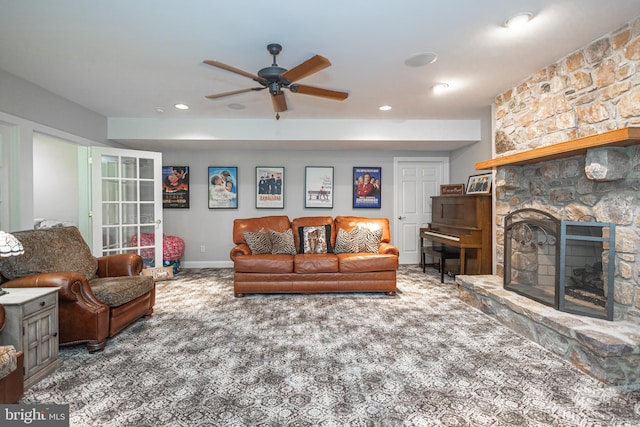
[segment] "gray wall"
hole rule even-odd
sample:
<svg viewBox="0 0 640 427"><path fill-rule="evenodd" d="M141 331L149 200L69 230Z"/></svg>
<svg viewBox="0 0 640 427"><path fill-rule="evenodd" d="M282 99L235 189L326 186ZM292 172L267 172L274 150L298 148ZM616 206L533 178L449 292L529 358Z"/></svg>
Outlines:
<svg viewBox="0 0 640 427"><path fill-rule="evenodd" d="M451 184L463 183L467 184L468 176L482 173L491 172L491 170L475 170L475 163L481 161L492 159L492 132L491 107L487 106L481 118L481 141L475 144L456 150L451 153Z"/></svg>
<svg viewBox="0 0 640 427"><path fill-rule="evenodd" d="M42 88L4 71L0 69L0 111L85 138L102 143L107 142L107 119L103 116Z"/></svg>
<svg viewBox="0 0 640 427"><path fill-rule="evenodd" d="M295 151L268 151L220 150L216 151L187 152L181 151L163 152L163 164L170 166L190 166L190 209L164 209L164 234L182 236L186 244L184 264L192 267L218 265L222 266L229 262L229 252L233 246L232 237L232 219L271 215L287 215L291 219L304 216L326 216L351 215L394 218L393 189L394 184L393 167L394 157L434 157L448 155L441 152L409 152ZM207 200L207 166L238 166L238 209L208 209ZM285 209L255 209L255 170L256 166L281 166L285 168ZM304 176L305 166L334 166L334 209L304 208ZM382 198L381 209L352 209L352 185L353 167L368 167L382 167ZM199 251L202 244L207 250L203 253Z"/></svg>
<svg viewBox="0 0 640 427"><path fill-rule="evenodd" d="M34 218L42 218L50 220L57 220L79 224L79 202L78 198L79 192L78 165L78 146L59 139L36 133L34 137L33 166L34 171L33 214ZM64 202L61 204L61 198L64 194Z"/></svg>

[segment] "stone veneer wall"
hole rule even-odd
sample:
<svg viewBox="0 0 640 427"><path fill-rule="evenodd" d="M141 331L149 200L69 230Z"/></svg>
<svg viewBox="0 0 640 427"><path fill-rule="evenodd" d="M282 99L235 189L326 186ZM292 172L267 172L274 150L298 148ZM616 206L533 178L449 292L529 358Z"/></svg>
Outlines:
<svg viewBox="0 0 640 427"><path fill-rule="evenodd" d="M495 149L498 156L527 150L630 126L640 126L640 17L536 73L515 87L498 96L495 101ZM640 145L623 148L607 148L590 150L586 155L522 166L498 167L495 177L498 275L503 275L504 215L527 206L547 211L563 220L591 220L616 223L615 296L614 318L640 324Z"/></svg>

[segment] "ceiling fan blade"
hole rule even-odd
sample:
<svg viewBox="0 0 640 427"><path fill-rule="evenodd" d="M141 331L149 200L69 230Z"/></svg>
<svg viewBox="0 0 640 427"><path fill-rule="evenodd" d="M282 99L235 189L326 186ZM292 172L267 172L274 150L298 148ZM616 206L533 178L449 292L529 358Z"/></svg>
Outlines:
<svg viewBox="0 0 640 427"><path fill-rule="evenodd" d="M285 96L283 92L281 92L276 95L271 95L272 102L275 113L287 111L287 105Z"/></svg>
<svg viewBox="0 0 640 427"><path fill-rule="evenodd" d="M210 99L215 99L233 95L251 91L258 91L266 88L264 87L260 87L258 88L249 88L232 91L223 93L208 95L204 96L207 98Z"/></svg>
<svg viewBox="0 0 640 427"><path fill-rule="evenodd" d="M329 99L342 101L346 99L350 95L346 92L332 90L321 88L305 85L293 84L289 88L292 92L297 93L327 98Z"/></svg>
<svg viewBox="0 0 640 427"><path fill-rule="evenodd" d="M294 82L317 72L332 65L331 62L326 58L319 55L315 55L315 56L289 70L282 74L283 78L291 82Z"/></svg>
<svg viewBox="0 0 640 427"><path fill-rule="evenodd" d="M235 73L252 79L262 84L266 84L267 83L266 79L262 78L257 75L250 73L232 66L213 60L204 60L203 63Z"/></svg>

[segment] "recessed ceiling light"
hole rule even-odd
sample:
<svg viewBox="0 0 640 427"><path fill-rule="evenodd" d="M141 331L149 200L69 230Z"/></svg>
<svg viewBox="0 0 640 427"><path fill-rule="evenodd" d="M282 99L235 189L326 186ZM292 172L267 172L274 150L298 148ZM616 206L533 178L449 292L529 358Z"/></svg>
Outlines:
<svg viewBox="0 0 640 427"><path fill-rule="evenodd" d="M164 108L162 107L155 107L154 109L157 113L162 114L160 113L164 113Z"/></svg>
<svg viewBox="0 0 640 427"><path fill-rule="evenodd" d="M392 107L388 105L382 105L384 106L380 106L379 109L381 111L388 111L392 109Z"/></svg>
<svg viewBox="0 0 640 427"><path fill-rule="evenodd" d="M514 15L509 18L504 22L504 26L508 28L516 28L521 27L528 23L533 17L533 14L529 12L524 12Z"/></svg>
<svg viewBox="0 0 640 427"><path fill-rule="evenodd" d="M408 58L404 62L406 66L413 67L418 67L428 65L434 63L437 59L437 54L430 52L422 53L416 54Z"/></svg>
<svg viewBox="0 0 640 427"><path fill-rule="evenodd" d="M449 84L445 83L438 83L433 86L434 93L441 93L445 91L449 88Z"/></svg>
<svg viewBox="0 0 640 427"><path fill-rule="evenodd" d="M181 103L177 103L179 104L175 104L175 108L183 110L188 110L190 107L188 105Z"/></svg>
<svg viewBox="0 0 640 427"><path fill-rule="evenodd" d="M246 106L242 104L236 103L227 104L229 109L238 110L242 110L246 108Z"/></svg>

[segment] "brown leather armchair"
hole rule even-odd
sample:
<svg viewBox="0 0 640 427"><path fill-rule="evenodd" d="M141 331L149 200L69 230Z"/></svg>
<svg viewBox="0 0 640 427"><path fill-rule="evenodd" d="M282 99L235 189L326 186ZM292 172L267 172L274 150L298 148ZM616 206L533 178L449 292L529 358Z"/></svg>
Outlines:
<svg viewBox="0 0 640 427"><path fill-rule="evenodd" d="M152 277L140 275L144 265L141 257L136 254L119 254L96 258L91 255L90 249L76 227L57 227L48 229L30 230L11 233L23 244L25 255L0 259L0 280L7 280L1 285L5 288L20 287L59 287L59 345L70 345L86 342L89 352L102 350L106 344L106 339L113 336L138 319L152 314L155 301L155 284Z"/></svg>
<svg viewBox="0 0 640 427"><path fill-rule="evenodd" d="M12 404L17 403L24 393L23 352L15 350L14 346L0 346L0 404ZM5 308L0 304L0 334L4 327L5 321Z"/></svg>

